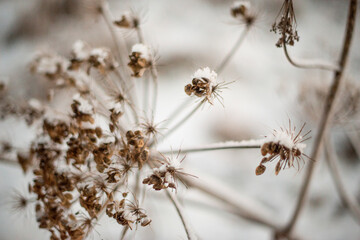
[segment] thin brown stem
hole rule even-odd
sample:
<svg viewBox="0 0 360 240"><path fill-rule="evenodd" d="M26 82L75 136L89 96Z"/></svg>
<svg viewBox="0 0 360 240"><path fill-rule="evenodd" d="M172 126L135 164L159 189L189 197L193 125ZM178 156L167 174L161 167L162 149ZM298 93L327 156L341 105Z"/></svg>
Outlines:
<svg viewBox="0 0 360 240"><path fill-rule="evenodd" d="M328 93L323 111L319 125L319 129L316 135L314 142L313 150L311 156L314 161L310 161L300 192L295 209L291 218L289 222L283 231L282 234L286 236L290 235L294 227L295 226L304 206L307 197L310 184L313 174L315 166L315 163L318 158L319 153L322 142L323 136L327 129L329 124L334 101L337 95L340 83L342 81L344 72L348 58L349 51L353 34L356 16L357 0L350 0L347 22L346 31L341 54L339 64L340 68L334 74L333 82Z"/></svg>
<svg viewBox="0 0 360 240"><path fill-rule="evenodd" d="M339 66L335 64L327 62L323 60L305 60L295 59L291 57L287 49L287 46L284 42L283 46L284 52L287 59L292 65L299 68L310 69L318 69L332 71L337 71L339 70Z"/></svg>
<svg viewBox="0 0 360 240"><path fill-rule="evenodd" d="M356 199L351 196L346 190L345 185L342 180L339 169L337 155L333 145L330 139L326 139L325 142L325 153L327 162L334 182L339 195L344 205L349 211L355 220L356 222L360 224L360 208L356 201Z"/></svg>

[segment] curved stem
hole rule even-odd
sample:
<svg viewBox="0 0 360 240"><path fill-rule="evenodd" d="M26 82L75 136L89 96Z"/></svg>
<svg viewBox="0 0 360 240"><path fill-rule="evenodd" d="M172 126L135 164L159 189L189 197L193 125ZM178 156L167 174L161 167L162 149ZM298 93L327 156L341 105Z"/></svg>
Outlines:
<svg viewBox="0 0 360 240"><path fill-rule="evenodd" d="M317 160L319 154L323 136L327 129L329 124L329 120L331 116L331 112L335 98L336 98L340 83L343 78L343 74L346 66L347 61L352 38L355 24L357 4L357 0L350 0L348 16L347 21L346 32L339 63L340 69L334 73L333 82L328 93L322 115L319 125L319 129L315 138L314 143L313 150L311 155L311 159ZM310 184L313 174L315 166L315 161L310 161L300 192L297 202L296 207L290 220L288 224L283 231L282 235L283 234L286 236L290 235L297 221L304 206L305 201L307 197Z"/></svg>
<svg viewBox="0 0 360 240"><path fill-rule="evenodd" d="M241 33L238 39L234 45L222 61L216 69L215 67L215 71L219 74L222 72L228 63L235 54L236 52L239 48L241 44L244 40L246 36L250 29L250 26L246 26L246 27Z"/></svg>
<svg viewBox="0 0 360 240"><path fill-rule="evenodd" d="M292 65L299 68L312 69L318 69L332 71L337 71L339 70L339 66L335 64L323 61L324 60L304 60L296 59L296 60L290 56L285 43L283 45L284 52L287 59Z"/></svg>
<svg viewBox="0 0 360 240"><path fill-rule="evenodd" d="M350 213L356 221L360 224L360 208L356 202L356 198L355 200L346 190L345 185L342 180L340 173L338 164L337 155L334 149L334 147L331 143L329 138L325 142L325 151L326 159L334 181L336 188L341 199L344 205L348 209Z"/></svg>
<svg viewBox="0 0 360 240"><path fill-rule="evenodd" d="M187 235L187 238L190 240L198 239L192 229L189 223L187 218L186 218L181 205L178 200L177 197L171 194L167 188L166 193L168 197L171 201L175 207L180 218L182 222Z"/></svg>

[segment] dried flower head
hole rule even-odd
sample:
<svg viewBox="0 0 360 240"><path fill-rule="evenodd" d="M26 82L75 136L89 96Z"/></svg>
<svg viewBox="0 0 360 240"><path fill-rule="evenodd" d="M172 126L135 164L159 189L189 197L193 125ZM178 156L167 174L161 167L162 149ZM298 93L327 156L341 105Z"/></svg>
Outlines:
<svg viewBox="0 0 360 240"><path fill-rule="evenodd" d="M129 56L130 60L128 64L132 71L132 76L137 77L142 77L145 71L151 64L151 56L149 47L143 44L135 44L132 48L131 55Z"/></svg>
<svg viewBox="0 0 360 240"><path fill-rule="evenodd" d="M277 47L281 47L286 44L293 46L295 42L295 41L299 41L299 37L296 28L296 19L292 0L284 0L284 3L283 3L279 13L275 22L272 26L271 32L272 31L275 33L279 33L280 37L277 43L276 44ZM278 18L280 19L278 22Z"/></svg>
<svg viewBox="0 0 360 240"><path fill-rule="evenodd" d="M132 12L126 11L128 12L124 12L121 16L120 19L115 20L114 23L117 26L123 28L127 28L131 29L133 28L137 28L139 24L139 20Z"/></svg>
<svg viewBox="0 0 360 240"><path fill-rule="evenodd" d="M192 83L185 86L185 93L190 96L194 95L200 98L202 98L206 99L209 103L213 103L214 96L218 96L218 93L216 91L220 85L217 81L217 75L215 71L211 70L210 70L209 66L204 68L198 69L192 76Z"/></svg>
<svg viewBox="0 0 360 240"><path fill-rule="evenodd" d="M256 15L253 11L251 7L251 5L249 1L245 1L239 0L241 1L234 1L232 6L231 7L230 12L233 18L238 19L242 22L249 26L253 24L256 17Z"/></svg>
<svg viewBox="0 0 360 240"><path fill-rule="evenodd" d="M266 137L265 141L261 147L261 153L264 157L255 171L256 175L260 175L265 172L266 168L263 164L267 162L271 162L278 159L275 169L275 173L277 176L281 169L285 169L287 165L289 167L295 167L294 163L296 160L298 171L300 168L300 161L304 162L303 156L307 156L303 152L306 146L303 142L310 138L305 138L310 132L310 131L302 136L301 133L306 124L304 124L297 134L295 126L292 130L290 120L289 123L289 129L282 129L282 127L280 131L274 131L272 136Z"/></svg>
<svg viewBox="0 0 360 240"><path fill-rule="evenodd" d="M163 155L162 154L163 159L160 163L161 165L157 168L152 168L153 172L147 177L143 180L143 184L153 185L152 186L152 188L157 191L168 188L177 189L177 185L176 181L179 180L181 181L181 175L186 175L193 176L189 174L182 171L184 169L180 168L180 164L182 163L186 156L185 156L180 160L179 158L180 150L176 158L171 157L167 157Z"/></svg>

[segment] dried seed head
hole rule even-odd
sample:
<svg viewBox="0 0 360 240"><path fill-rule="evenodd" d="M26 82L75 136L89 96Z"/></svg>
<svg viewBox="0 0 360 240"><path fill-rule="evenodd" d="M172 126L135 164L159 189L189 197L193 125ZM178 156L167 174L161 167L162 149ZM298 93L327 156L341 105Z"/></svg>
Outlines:
<svg viewBox="0 0 360 240"><path fill-rule="evenodd" d="M129 12L126 12L121 15L120 19L114 21L114 24L119 27L124 28L137 28L139 24L139 20L133 13Z"/></svg>
<svg viewBox="0 0 360 240"><path fill-rule="evenodd" d="M213 98L216 94L216 90L219 85L217 82L217 75L215 71L209 70L211 69L207 67L199 69L193 74L192 79L192 83L185 86L185 93L190 96L194 95L201 98L204 97L208 102L212 103Z"/></svg>
<svg viewBox="0 0 360 240"><path fill-rule="evenodd" d="M297 32L296 29L296 19L292 0L284 0L284 2L280 10L280 12L272 27L271 31L275 33L279 33L280 37L277 43L276 44L277 47L281 47L286 44L292 46L294 45L295 41L299 41L299 37ZM279 18L280 20L277 19Z"/></svg>
<svg viewBox="0 0 360 240"><path fill-rule="evenodd" d="M294 162L296 160L298 170L300 167L300 162L303 161L303 155L306 156L303 152L306 146L303 142L309 138L304 139L304 137L310 133L310 131L301 137L301 133L305 125L296 133L296 128L291 129L291 122L289 122L289 129L282 129L279 131L274 131L272 136L266 137L264 142L261 148L261 152L262 156L268 156L263 158L260 164L256 169L256 175L260 175L264 173L266 169L263 164L269 161L279 160L276 165L275 170L277 176L282 168L289 167L295 167Z"/></svg>
<svg viewBox="0 0 360 240"><path fill-rule="evenodd" d="M151 56L149 47L143 44L135 44L132 48L131 55L129 56L130 60L128 64L132 71L132 76L137 77L142 77L145 71L151 64Z"/></svg>
<svg viewBox="0 0 360 240"><path fill-rule="evenodd" d="M255 21L256 17L256 15L252 9L251 5L249 1L235 1L232 6L230 10L231 15L236 19L240 20L240 21L245 23L248 26L252 25Z"/></svg>

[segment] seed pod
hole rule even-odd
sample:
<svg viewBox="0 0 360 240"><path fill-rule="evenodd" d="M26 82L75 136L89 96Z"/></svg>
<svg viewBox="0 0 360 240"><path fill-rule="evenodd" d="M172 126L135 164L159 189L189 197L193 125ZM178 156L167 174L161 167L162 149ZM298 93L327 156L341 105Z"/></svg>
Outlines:
<svg viewBox="0 0 360 240"><path fill-rule="evenodd" d="M266 168L264 165L260 164L256 169L255 173L257 174L255 175L261 175L265 172Z"/></svg>
<svg viewBox="0 0 360 240"><path fill-rule="evenodd" d="M275 168L275 174L278 175L281 169L281 161L282 163L281 159L280 162L279 160Z"/></svg>

